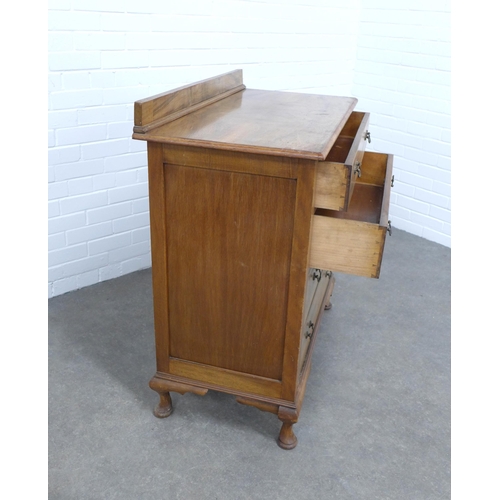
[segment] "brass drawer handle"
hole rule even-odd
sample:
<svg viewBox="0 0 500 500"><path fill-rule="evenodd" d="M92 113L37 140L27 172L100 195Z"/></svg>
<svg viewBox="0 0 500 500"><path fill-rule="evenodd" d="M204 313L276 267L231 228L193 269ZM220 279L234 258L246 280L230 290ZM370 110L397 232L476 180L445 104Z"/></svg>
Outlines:
<svg viewBox="0 0 500 500"><path fill-rule="evenodd" d="M365 140L369 141L367 142L370 143L371 143L371 135L369 131L366 131L365 136Z"/></svg>
<svg viewBox="0 0 500 500"><path fill-rule="evenodd" d="M360 161L356 161L355 164L355 168L354 173L358 175L358 179L359 178L361 177L361 163Z"/></svg>
<svg viewBox="0 0 500 500"><path fill-rule="evenodd" d="M392 229L391 222L389 219L388 223L387 230L390 236L392 236Z"/></svg>
<svg viewBox="0 0 500 500"><path fill-rule="evenodd" d="M305 337L306 339L312 337L312 335L314 328L314 324L311 320L308 324L308 329L306 333L305 332Z"/></svg>
<svg viewBox="0 0 500 500"><path fill-rule="evenodd" d="M322 276L321 270L316 268L313 274L313 278L312 276L313 282L316 278L318 280L318 284L321 280Z"/></svg>

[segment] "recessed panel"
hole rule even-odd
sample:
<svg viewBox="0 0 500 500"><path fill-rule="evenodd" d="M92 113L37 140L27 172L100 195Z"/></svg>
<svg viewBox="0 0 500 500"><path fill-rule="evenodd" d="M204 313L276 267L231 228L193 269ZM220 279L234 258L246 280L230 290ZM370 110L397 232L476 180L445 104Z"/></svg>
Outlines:
<svg viewBox="0 0 500 500"><path fill-rule="evenodd" d="M279 380L282 373L289 271L291 251L296 185L296 180L165 164L166 191L168 292L169 301L168 308L170 343L170 353L172 357Z"/></svg>

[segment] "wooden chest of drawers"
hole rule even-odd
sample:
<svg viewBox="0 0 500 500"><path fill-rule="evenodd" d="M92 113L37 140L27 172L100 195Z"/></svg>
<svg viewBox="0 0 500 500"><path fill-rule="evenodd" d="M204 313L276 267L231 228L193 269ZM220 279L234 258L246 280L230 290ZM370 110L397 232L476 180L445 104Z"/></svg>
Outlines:
<svg viewBox="0 0 500 500"><path fill-rule="evenodd" d="M235 395L238 402L276 414L283 423L277 444L289 450L298 443L291 427L298 420L310 368L316 334L323 311L330 306L335 271L370 277L379 277L386 232L393 156L367 152L369 114L353 111L357 101L353 98L246 89L239 70L135 102L134 138L148 141L148 160L157 372L149 384L161 397L154 414L166 418L172 411L170 392L205 394L210 389Z"/></svg>

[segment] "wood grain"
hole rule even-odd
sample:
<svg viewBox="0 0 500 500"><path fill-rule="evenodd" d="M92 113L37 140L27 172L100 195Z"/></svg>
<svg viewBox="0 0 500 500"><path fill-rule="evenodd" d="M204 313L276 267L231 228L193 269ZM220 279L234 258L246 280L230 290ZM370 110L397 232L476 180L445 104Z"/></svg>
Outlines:
<svg viewBox="0 0 500 500"><path fill-rule="evenodd" d="M380 255L383 250L386 228L373 224L350 220L338 219L316 215L313 223L313 245L310 260L311 265L334 271L374 278L378 278L380 271Z"/></svg>
<svg viewBox="0 0 500 500"><path fill-rule="evenodd" d="M307 313L304 309L304 297L306 293L309 267L317 267L308 265L311 228L311 219L314 209L313 203L315 180L314 168L311 168L311 162L303 159L299 164L295 208L293 216L294 222L291 260L288 271L290 282L287 309L286 332L283 366L283 381L281 398L285 400L294 401L296 389L302 321L303 315Z"/></svg>
<svg viewBox="0 0 500 500"><path fill-rule="evenodd" d="M296 179L297 177L297 164L298 160L295 158L243 153L235 151L218 151L215 155L213 149L168 144L163 147L163 158L165 163L211 169L278 177Z"/></svg>
<svg viewBox="0 0 500 500"><path fill-rule="evenodd" d="M230 72L207 79L199 82L175 89L144 99L134 102L134 133L143 134L161 125L170 122L229 96L244 89L241 69Z"/></svg>
<svg viewBox="0 0 500 500"><path fill-rule="evenodd" d="M152 270L154 316L157 370L168 372L169 354L169 347L168 310L165 306L168 302L167 273L166 230L164 176L162 144L148 143L148 175L149 193Z"/></svg>
<svg viewBox="0 0 500 500"><path fill-rule="evenodd" d="M296 184L295 180L171 165L165 165L165 180L167 227L170 352L173 357L274 379L281 380L289 282L288 270L290 266Z"/></svg>
<svg viewBox="0 0 500 500"><path fill-rule="evenodd" d="M280 398L281 386L281 381L266 378L213 366L182 360L175 358L171 358L170 363L170 374L192 380L196 384L203 383L222 388L227 392L230 391L237 394L252 394L255 396L264 396L268 398Z"/></svg>
<svg viewBox="0 0 500 500"><path fill-rule="evenodd" d="M165 125L157 127L144 134L134 134L133 138L163 143L199 146L221 150L228 150L284 156L324 160L357 102L356 98L246 89L191 113Z"/></svg>
<svg viewBox="0 0 500 500"><path fill-rule="evenodd" d="M317 209L315 214L337 219L343 219L376 224L380 223L382 203L383 193L383 186L379 186L361 183L357 183L347 212L341 211L336 211L324 209Z"/></svg>

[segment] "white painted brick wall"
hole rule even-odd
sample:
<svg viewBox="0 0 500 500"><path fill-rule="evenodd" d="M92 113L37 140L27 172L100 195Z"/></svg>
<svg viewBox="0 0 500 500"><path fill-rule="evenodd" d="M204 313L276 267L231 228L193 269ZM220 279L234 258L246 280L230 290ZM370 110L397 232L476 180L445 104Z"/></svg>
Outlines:
<svg viewBox="0 0 500 500"><path fill-rule="evenodd" d="M451 147L450 2L445 0L361 0L360 23L357 56L352 92L359 100L358 106L371 112L372 149L395 154L394 166L395 182L391 197L390 217L393 226L451 247Z"/></svg>
<svg viewBox="0 0 500 500"><path fill-rule="evenodd" d="M243 68L245 85L257 88L358 96L361 108L372 113L374 149L396 153L396 173L398 177L391 214L393 225L446 244L449 221L449 128L448 91L449 53L445 2L414 2L415 19L398 2L377 2L374 8L369 1L317 0L150 0L143 2L127 0L49 0L48 24L49 110L48 114L49 176L49 297L150 266L146 143L132 140L133 101L237 68ZM398 41L400 47L395 51L393 41Z"/></svg>

